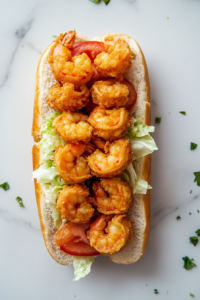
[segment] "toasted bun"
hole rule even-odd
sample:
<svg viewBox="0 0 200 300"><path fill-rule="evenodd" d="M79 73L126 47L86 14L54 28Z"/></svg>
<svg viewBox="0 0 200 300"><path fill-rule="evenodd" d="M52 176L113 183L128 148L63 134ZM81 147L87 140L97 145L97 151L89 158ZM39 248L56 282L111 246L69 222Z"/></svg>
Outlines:
<svg viewBox="0 0 200 300"><path fill-rule="evenodd" d="M110 255L110 259L116 263L129 264L137 262L142 256L146 249L148 241L150 229L150 189L146 195L134 194L134 202L132 208L128 211L128 216L131 222L134 234L130 241L129 245L119 252ZM151 121L150 91L147 66L142 51L136 41L127 35L123 34L108 34L101 38L96 38L93 40L102 41L107 37L112 37L116 40L123 39L129 43L133 56L131 67L125 76L129 81L133 83L137 93L137 100L136 104L130 112L132 116L142 118L145 124L150 125ZM46 103L50 87L56 82L53 75L52 71L47 59L52 43L44 52L41 57L37 68L34 107L32 134L35 142L39 142L41 138L40 131L47 117L54 112ZM57 230L54 225L53 219L51 215L51 210L46 203L42 184L35 182L35 191L42 232L47 250L56 262L65 265L73 264L73 260L71 256L59 250L54 241L54 237ZM145 180L150 184L151 178L151 155L133 161L133 166L138 176ZM32 153L33 157L33 170L37 169L41 163L41 159L43 154L40 148L34 145ZM84 36L77 33L76 42L89 40Z"/></svg>

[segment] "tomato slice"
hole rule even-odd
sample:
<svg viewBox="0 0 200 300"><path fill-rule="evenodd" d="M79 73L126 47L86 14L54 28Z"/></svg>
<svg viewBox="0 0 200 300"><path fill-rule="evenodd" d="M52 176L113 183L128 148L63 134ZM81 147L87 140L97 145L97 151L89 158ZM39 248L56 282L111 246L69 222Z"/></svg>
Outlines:
<svg viewBox="0 0 200 300"><path fill-rule="evenodd" d="M104 51L104 43L95 41L85 41L87 42L78 43L74 44L71 49L72 55L73 56L81 55L82 53L86 53L92 61L93 62L97 55Z"/></svg>
<svg viewBox="0 0 200 300"><path fill-rule="evenodd" d="M87 240L86 232L89 228L89 223L83 224L77 224L69 222L60 228L56 234L55 239L56 244L59 246L62 251L71 255L78 256L96 256L101 254L94 248L90 246L90 243L88 239Z"/></svg>
<svg viewBox="0 0 200 300"><path fill-rule="evenodd" d="M129 91L129 99L125 106L128 111L129 111L133 108L136 103L137 99L137 94L133 84L131 82L124 78L123 81L119 82L123 84L124 84L128 87Z"/></svg>

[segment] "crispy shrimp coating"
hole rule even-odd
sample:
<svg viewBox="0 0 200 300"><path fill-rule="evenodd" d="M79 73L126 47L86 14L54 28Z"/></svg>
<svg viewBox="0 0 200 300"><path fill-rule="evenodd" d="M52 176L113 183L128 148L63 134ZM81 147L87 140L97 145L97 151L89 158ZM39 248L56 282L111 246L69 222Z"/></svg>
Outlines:
<svg viewBox="0 0 200 300"><path fill-rule="evenodd" d="M89 195L89 190L86 186L82 185L82 186L81 186L77 184L69 186L64 186L62 191L60 193L57 200L57 206L56 206L62 217L62 218L74 223L87 223L92 217L94 213L94 209L91 204L92 201L93 203L93 197L92 199Z"/></svg>
<svg viewBox="0 0 200 300"><path fill-rule="evenodd" d="M86 159L82 156L81 156L85 150L86 146L85 144L80 143L78 144L68 144L64 146L61 145L57 147L54 157L54 162L57 168L58 173L61 178L68 183L72 184L77 183L81 183L85 181L87 179L91 177L90 172L90 168Z"/></svg>
<svg viewBox="0 0 200 300"><path fill-rule="evenodd" d="M98 218L90 225L90 229L87 233L87 236L90 241L90 245L94 248L101 253L111 254L119 251L123 248L128 245L130 239L133 234L131 224L124 213L123 215L108 216L102 215Z"/></svg>
<svg viewBox="0 0 200 300"><path fill-rule="evenodd" d="M106 140L111 140L109 141L115 140L121 138L128 132L128 128L129 128L132 122L128 111L124 108L120 108L116 109L108 110L101 108L98 105L93 111L90 115L88 119L88 121L93 127L93 135L98 136Z"/></svg>
<svg viewBox="0 0 200 300"><path fill-rule="evenodd" d="M82 113L68 112L64 112L64 113L56 118L53 123L54 131L65 141L71 143L77 143L80 141L87 143L89 142L92 136L93 127L89 124L87 123L88 117Z"/></svg>
<svg viewBox="0 0 200 300"><path fill-rule="evenodd" d="M60 111L75 111L80 109L84 107L88 102L90 93L88 88L83 84L78 88L80 89L75 89L74 85L71 83L66 83L62 86L61 84L57 83L51 87L47 101L46 101L50 108Z"/></svg>
<svg viewBox="0 0 200 300"><path fill-rule="evenodd" d="M132 205L133 201L133 192L129 185L118 177L114 177L114 178L105 179L101 179L101 182L95 182L93 185L93 193L95 200L95 205L97 206L97 210L102 213L107 215L112 214L120 214L125 213L129 210Z"/></svg>
<svg viewBox="0 0 200 300"><path fill-rule="evenodd" d="M124 170L129 164L132 160L132 152L130 144L128 139L120 139L111 143L107 142L104 147L105 153L104 153L98 149L92 154L87 158L88 162L89 165L92 171L92 175L99 177L103 177L106 178L115 176L121 174Z"/></svg>
<svg viewBox="0 0 200 300"><path fill-rule="evenodd" d="M52 68L53 73L56 80L63 83L69 82L79 86L89 81L94 73L94 68L89 57L84 53L78 56L72 57L70 49L73 45L76 37L76 31L70 31L64 34L62 34L56 38L53 45L50 50L48 60Z"/></svg>
<svg viewBox="0 0 200 300"><path fill-rule="evenodd" d="M90 91L91 91L92 99L94 103L99 105L102 108L110 108L114 107L117 108L125 106L129 99L129 90L127 86L115 80L107 80L105 81L98 81L94 83Z"/></svg>
<svg viewBox="0 0 200 300"><path fill-rule="evenodd" d="M122 74L123 74L128 71L131 65L131 52L130 48L128 44L125 40L120 39L116 41L115 42L113 37L110 37L105 39L104 44L105 51L102 52L98 55L94 61L94 63L96 66L97 71L104 77L113 77L120 78Z"/></svg>

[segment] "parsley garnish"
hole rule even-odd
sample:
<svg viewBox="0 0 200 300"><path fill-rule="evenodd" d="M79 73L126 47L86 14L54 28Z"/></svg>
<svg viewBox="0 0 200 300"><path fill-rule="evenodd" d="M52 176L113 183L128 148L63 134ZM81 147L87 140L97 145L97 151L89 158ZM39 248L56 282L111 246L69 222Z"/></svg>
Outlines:
<svg viewBox="0 0 200 300"><path fill-rule="evenodd" d="M193 213L189 212L189 216L190 215Z"/></svg>
<svg viewBox="0 0 200 300"><path fill-rule="evenodd" d="M156 289L154 289L154 294L158 294L158 290Z"/></svg>
<svg viewBox="0 0 200 300"><path fill-rule="evenodd" d="M198 145L195 143L191 142L190 149L191 150L192 150L196 149Z"/></svg>
<svg viewBox="0 0 200 300"><path fill-rule="evenodd" d="M107 4L111 1L109 0L103 0L106 5L109 5Z"/></svg>
<svg viewBox="0 0 200 300"><path fill-rule="evenodd" d="M181 219L180 215L176 217L176 220L180 220Z"/></svg>
<svg viewBox="0 0 200 300"><path fill-rule="evenodd" d="M195 247L197 245L198 241L198 237L194 236L189 238L190 239L190 243L192 243Z"/></svg>
<svg viewBox="0 0 200 300"><path fill-rule="evenodd" d="M190 190L190 194L192 194L193 190Z"/></svg>
<svg viewBox="0 0 200 300"><path fill-rule="evenodd" d="M26 207L24 205L21 197L17 197L16 200L19 204L20 207Z"/></svg>
<svg viewBox="0 0 200 300"><path fill-rule="evenodd" d="M92 2L96 3L96 4L100 2L100 0L89 0Z"/></svg>
<svg viewBox="0 0 200 300"><path fill-rule="evenodd" d="M53 38L57 38L57 35L52 35Z"/></svg>
<svg viewBox="0 0 200 300"><path fill-rule="evenodd" d="M194 294L190 293L190 296L193 297L194 297Z"/></svg>
<svg viewBox="0 0 200 300"><path fill-rule="evenodd" d="M199 228L197 231L194 232L199 236L200 236L200 230Z"/></svg>
<svg viewBox="0 0 200 300"><path fill-rule="evenodd" d="M200 211L198 210L197 210L198 214Z"/></svg>
<svg viewBox="0 0 200 300"><path fill-rule="evenodd" d="M178 112L184 115L186 115L186 113L187 112L183 111Z"/></svg>
<svg viewBox="0 0 200 300"><path fill-rule="evenodd" d="M8 183L6 182L4 182L4 183L0 185L0 188L2 188L6 191L10 189L10 187Z"/></svg>
<svg viewBox="0 0 200 300"><path fill-rule="evenodd" d="M161 117L156 117L155 119L155 123L158 123L158 125L161 121Z"/></svg>
<svg viewBox="0 0 200 300"><path fill-rule="evenodd" d="M200 186L200 172L196 172L192 173L195 175L194 183L195 182L197 181L197 185Z"/></svg>
<svg viewBox="0 0 200 300"><path fill-rule="evenodd" d="M185 268L186 270L193 269L191 268L196 267L196 264L193 263L192 259L190 260L188 256L186 256L182 258L184 262L184 264L183 268Z"/></svg>

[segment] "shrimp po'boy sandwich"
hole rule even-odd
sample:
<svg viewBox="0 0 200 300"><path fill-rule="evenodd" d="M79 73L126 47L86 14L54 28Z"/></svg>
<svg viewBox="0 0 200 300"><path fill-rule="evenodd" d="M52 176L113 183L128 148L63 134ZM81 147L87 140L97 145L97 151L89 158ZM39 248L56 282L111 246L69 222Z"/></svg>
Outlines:
<svg viewBox="0 0 200 300"><path fill-rule="evenodd" d="M143 53L135 40L125 34L108 34L101 38L96 38L92 41L74 31L70 31L65 34L61 34L49 45L42 55L37 68L34 107L32 134L36 143L33 147L33 163L35 183L35 190L42 232L47 250L58 263L66 265L74 264L76 280L88 274L90 267L96 256L107 255L114 263L129 264L137 262L143 255L147 246L150 227L150 203L151 153L158 148L150 134L155 128L150 126L151 118L150 90L147 67Z"/></svg>

